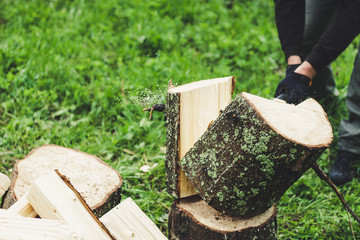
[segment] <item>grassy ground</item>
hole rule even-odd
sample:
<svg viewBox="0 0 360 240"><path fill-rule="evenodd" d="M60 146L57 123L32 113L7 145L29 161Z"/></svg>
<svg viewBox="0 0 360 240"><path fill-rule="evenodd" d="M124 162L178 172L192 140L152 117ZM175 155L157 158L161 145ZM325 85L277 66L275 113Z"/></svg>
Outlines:
<svg viewBox="0 0 360 240"><path fill-rule="evenodd" d="M210 0L206 1L174 0L129 1L101 0L48 1L32 0L1 0L0 6L0 171L10 174L15 160L23 158L32 148L50 143L78 149L98 156L120 172L124 180L123 197L132 197L153 221L166 233L168 210L173 200L165 191L164 155L165 135L164 119L162 114L155 113L151 122L141 108L164 101L167 83L171 79L177 84L231 75L237 77L235 95L243 91L271 98L278 82L284 76L284 63L273 18L273 2L269 0L239 1ZM290 188L278 203L278 239L353 239L347 215L334 193L310 169L295 185ZM337 131L340 120L346 116L345 95L354 57L356 53L357 39L334 64L340 96L327 110L335 132L335 138L332 147L324 153L318 161L327 172L336 154ZM356 213L360 213L359 200L359 183L357 179L340 189ZM150 172L143 172L139 169L143 164L153 167ZM359 225L353 221L356 236L360 238Z"/></svg>

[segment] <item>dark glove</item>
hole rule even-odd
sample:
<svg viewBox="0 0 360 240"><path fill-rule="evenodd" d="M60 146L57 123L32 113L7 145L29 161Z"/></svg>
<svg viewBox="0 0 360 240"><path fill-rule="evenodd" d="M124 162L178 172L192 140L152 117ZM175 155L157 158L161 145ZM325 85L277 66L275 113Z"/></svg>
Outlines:
<svg viewBox="0 0 360 240"><path fill-rule="evenodd" d="M291 73L293 73L296 69L296 68L300 66L300 64L291 64L293 65L288 65L286 69L286 76Z"/></svg>
<svg viewBox="0 0 360 240"><path fill-rule="evenodd" d="M309 94L309 90L310 86L309 85L311 81L310 78L309 78L305 76L294 72L289 72L286 76L279 84L276 90L275 94L275 98L276 98L280 95L282 95L282 99L291 104L298 104L305 100L308 96Z"/></svg>

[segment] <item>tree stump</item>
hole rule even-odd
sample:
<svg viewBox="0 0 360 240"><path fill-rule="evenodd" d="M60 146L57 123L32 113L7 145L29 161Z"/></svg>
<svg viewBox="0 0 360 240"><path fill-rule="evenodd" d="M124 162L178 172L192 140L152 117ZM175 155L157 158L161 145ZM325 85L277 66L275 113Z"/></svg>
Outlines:
<svg viewBox="0 0 360 240"><path fill-rule="evenodd" d="M204 80L175 87L169 87L167 96L166 115L167 142L166 161L165 161L167 176L167 189L169 193L175 197L185 197L197 194L191 183L187 178L179 166L179 161L200 137L204 133L211 122L216 119L220 112L231 102L231 98L235 82L234 77L225 77L216 79Z"/></svg>
<svg viewBox="0 0 360 240"><path fill-rule="evenodd" d="M226 108L211 125L180 162L183 170L203 199L211 206L217 210L232 216L249 218L260 214L269 209L300 176L311 167L325 149L332 141L332 128L322 107L314 100L310 99L297 106L276 101L269 100L246 93L242 93L230 104Z"/></svg>
<svg viewBox="0 0 360 240"><path fill-rule="evenodd" d="M32 183L38 177L46 175L56 169L68 177L71 182L79 192L96 216L100 217L121 202L121 195L122 179L119 173L95 156L83 152L68 148L52 145L44 145L31 151L24 159L16 162L11 178L11 186L6 196L3 201L3 208L8 208L28 192Z"/></svg>
<svg viewBox="0 0 360 240"><path fill-rule="evenodd" d="M228 216L219 212L212 208L207 204L198 196L194 196L192 197L176 200L172 205L169 217L169 240L197 240L201 239L212 240L222 240L254 239L271 240L276 239L276 210L274 205L263 213L255 217L248 219L244 219Z"/></svg>

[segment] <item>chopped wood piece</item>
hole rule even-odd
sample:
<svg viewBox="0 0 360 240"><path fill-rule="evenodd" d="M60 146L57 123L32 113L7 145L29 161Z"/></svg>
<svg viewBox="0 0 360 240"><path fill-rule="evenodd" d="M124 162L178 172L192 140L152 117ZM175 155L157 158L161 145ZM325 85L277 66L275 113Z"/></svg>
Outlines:
<svg viewBox="0 0 360 240"><path fill-rule="evenodd" d="M242 93L224 110L181 161L182 168L201 196L207 203L217 210L236 217L251 217L261 214L278 201L287 189L306 171L310 168L321 154L332 143L332 129L325 112L320 110L317 102L314 107L315 111L309 110L311 106L310 102L299 106L281 103L259 97L246 93Z"/></svg>
<svg viewBox="0 0 360 240"><path fill-rule="evenodd" d="M103 240L114 239L109 233L108 231L92 212L80 195L62 176L62 178L54 172L39 178L34 181L30 189L27 197L30 203L41 218L62 220L70 224L79 231L82 232L85 240Z"/></svg>
<svg viewBox="0 0 360 240"><path fill-rule="evenodd" d="M169 240L193 240L204 239L208 240L233 239L260 239L264 240L269 239L276 239L276 210L274 205L263 213L255 217L248 219L236 218L221 213L212 208L198 196L194 196L175 201L172 206L169 217Z"/></svg>
<svg viewBox="0 0 360 240"><path fill-rule="evenodd" d="M11 186L4 200L4 208L8 208L16 201L25 195L28 191L33 181L37 178L45 175L57 169L62 173L69 177L72 183L82 196L97 216L99 217L117 205L121 200L121 192L122 180L120 174L108 165L95 156L79 151L72 149L54 145L44 145L31 151L25 158L17 162L14 167Z"/></svg>
<svg viewBox="0 0 360 240"><path fill-rule="evenodd" d="M77 231L69 224L63 221L56 220L42 219L19 217L9 216L5 216L0 214L0 240L61 240L82 240L81 233Z"/></svg>
<svg viewBox="0 0 360 240"><path fill-rule="evenodd" d="M167 138L166 164L168 193L176 197L184 197L197 194L191 183L179 167L179 161L200 137L206 130L209 125L230 102L235 82L234 77L226 77L200 81L176 87L169 88L167 96L167 103L165 111L166 116Z"/></svg>
<svg viewBox="0 0 360 240"><path fill-rule="evenodd" d="M8 209L8 212L11 212L20 215L24 217L28 217L33 218L37 216L38 215L31 205L30 204L27 198L27 194L26 194Z"/></svg>
<svg viewBox="0 0 360 240"><path fill-rule="evenodd" d="M120 240L125 239L144 240L142 239L151 240L165 240L167 239L163 234L157 227L142 211L130 197L122 202L117 206L100 218L100 220L107 228L113 236Z"/></svg>
<svg viewBox="0 0 360 240"><path fill-rule="evenodd" d="M8 189L10 187L11 181L8 176L7 176L4 174L0 173L0 199L3 195Z"/></svg>

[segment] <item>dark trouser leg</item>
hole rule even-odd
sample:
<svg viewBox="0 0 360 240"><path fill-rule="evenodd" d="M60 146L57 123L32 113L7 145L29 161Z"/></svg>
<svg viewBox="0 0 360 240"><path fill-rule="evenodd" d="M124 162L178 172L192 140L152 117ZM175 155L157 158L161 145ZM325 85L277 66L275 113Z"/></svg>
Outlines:
<svg viewBox="0 0 360 240"><path fill-rule="evenodd" d="M352 180L354 176L357 176L354 164L360 163L360 45L354 64L354 68L349 82L346 101L349 115L349 119L343 119L340 125L338 145L339 147L339 152L336 160L330 171L330 177L333 182L338 185L341 185Z"/></svg>
<svg viewBox="0 0 360 240"><path fill-rule="evenodd" d="M340 126L339 135L339 139L338 146L339 144L339 149L344 150L360 155L360 45L358 51L354 64L354 68L350 80L348 87L347 95L346 100L348 110L349 118L342 120Z"/></svg>

